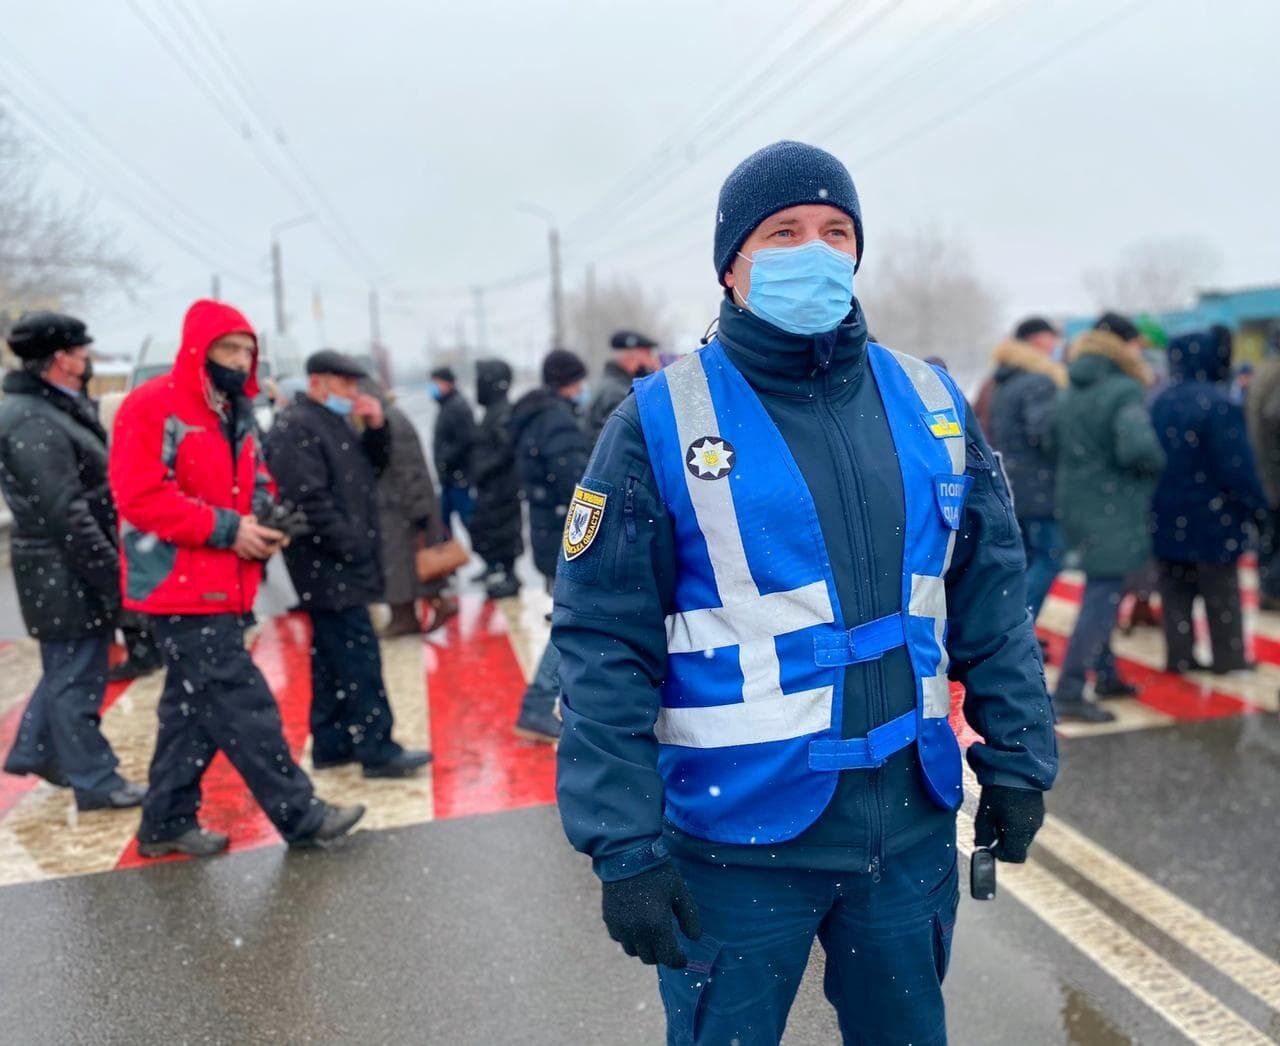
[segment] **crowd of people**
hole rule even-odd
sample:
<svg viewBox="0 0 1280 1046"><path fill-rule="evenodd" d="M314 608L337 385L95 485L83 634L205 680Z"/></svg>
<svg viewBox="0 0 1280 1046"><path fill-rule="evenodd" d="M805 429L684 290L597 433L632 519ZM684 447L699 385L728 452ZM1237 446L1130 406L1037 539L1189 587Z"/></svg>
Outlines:
<svg viewBox="0 0 1280 1046"><path fill-rule="evenodd" d="M365 809L323 801L284 740L278 708L243 639L266 562L279 551L311 630L311 767L359 764L367 778L415 775L432 757L397 742L370 604L390 606L384 637L440 629L458 610L440 575L416 570L417 559L467 533L489 598L516 596L526 532L534 566L554 598L551 635L512 726L523 738L558 744L557 800L566 834L601 879L604 923L626 952L656 966L672 1041L778 1042L816 938L828 950L824 985L847 1041L945 1042L942 990L959 899L955 812L964 798L961 750L950 721L952 681L964 686L964 716L979 738L966 752L980 789L973 844L996 861L1025 861L1058 769L1054 719L1108 720L1097 699L1134 695L1110 648L1119 606L1131 594L1134 620L1157 620L1149 596L1158 590L1170 671L1248 672L1237 562L1256 546L1264 600L1280 599L1280 356L1231 385L1231 332L1217 327L1167 340L1159 380L1146 357L1163 333L1110 311L1067 345L1055 325L1033 316L995 349L993 373L971 406L943 365L877 344L853 290L867 244L858 194L843 162L815 146L784 140L750 155L727 176L718 200L712 255L723 302L704 347L662 369L652 337L620 330L594 393L581 357L557 347L541 361L540 384L512 401L512 367L497 358L476 363L475 410L451 367L432 370L434 482L412 422L354 358L325 349L306 360L307 385L261 435L254 416L258 343L248 319L227 304L199 300L188 311L174 368L130 392L105 428L87 395L90 335L78 319L44 312L22 318L8 336L22 367L6 375L0 411L0 488L13 511L12 560L22 611L45 667L4 768L72 788L80 809L142 807L139 853L211 855L229 841L199 825L200 781L216 751L225 753L290 846L323 844L352 830ZM128 623L130 661L160 656L167 670L148 785L126 781L99 725L112 633ZM1057 574L1069 564L1085 573L1083 599L1052 699L1034 626ZM1196 663L1192 603L1206 604L1213 662Z"/></svg>
<svg viewBox="0 0 1280 1046"><path fill-rule="evenodd" d="M1280 443L1280 355L1264 361L1255 379L1251 368L1232 375L1232 333L1221 325L1167 339L1155 325L1109 311L1063 349L1060 333L1042 317L1027 318L994 350L993 373L977 397L975 408L1007 474L1027 562L1027 608L1035 621L1066 556L1086 575L1083 596L1053 699L1057 719L1104 723L1115 717L1097 701L1137 695L1138 689L1119 673L1110 643L1122 602L1129 598L1128 625L1159 624L1164 632L1167 671L1223 674L1252 671L1246 652L1238 563L1249 549L1257 550L1263 605L1276 606L1275 521L1280 495L1277 454ZM1204 601L1212 659L1207 665L1196 661L1193 604L1197 597ZM1160 598L1158 613L1149 600L1153 590Z"/></svg>

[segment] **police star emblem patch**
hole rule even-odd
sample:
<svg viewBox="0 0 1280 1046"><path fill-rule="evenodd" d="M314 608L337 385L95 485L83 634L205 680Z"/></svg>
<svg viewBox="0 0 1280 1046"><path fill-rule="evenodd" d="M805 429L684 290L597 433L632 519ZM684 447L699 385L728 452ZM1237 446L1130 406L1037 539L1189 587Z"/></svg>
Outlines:
<svg viewBox="0 0 1280 1046"><path fill-rule="evenodd" d="M566 561L572 560L586 552L598 534L608 496L586 489L578 484L567 511L563 539L563 548Z"/></svg>
<svg viewBox="0 0 1280 1046"><path fill-rule="evenodd" d="M728 441L718 437L704 436L691 443L686 454L686 465L693 476L705 480L716 480L727 476L733 469L736 456L735 448Z"/></svg>

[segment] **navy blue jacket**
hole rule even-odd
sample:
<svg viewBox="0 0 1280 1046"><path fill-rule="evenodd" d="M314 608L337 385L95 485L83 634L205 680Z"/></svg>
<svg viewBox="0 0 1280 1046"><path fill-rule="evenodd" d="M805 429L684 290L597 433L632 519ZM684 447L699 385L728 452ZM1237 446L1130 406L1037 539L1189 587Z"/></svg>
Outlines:
<svg viewBox="0 0 1280 1046"><path fill-rule="evenodd" d="M1225 383L1230 373L1230 343L1214 331L1203 331L1173 339L1168 350L1172 381L1152 404L1153 423L1168 460L1153 497L1155 524L1154 547L1157 557L1171 561L1224 563L1235 562L1244 551L1245 524L1266 507L1266 499L1259 480L1241 406L1231 403Z"/></svg>
<svg viewBox="0 0 1280 1046"><path fill-rule="evenodd" d="M585 474L614 490L593 545L571 562L561 559L555 591L552 639L561 654L564 730L558 753L557 792L563 824L573 846L593 857L597 874L608 881L636 873L664 859L667 850L713 861L865 871L875 859L900 852L934 832L953 832L954 815L933 805L924 790L914 745L896 754L879 771L843 771L834 798L816 824L787 844L766 847L713 845L663 823L663 791L653 730L666 663L665 615L671 611L675 569L672 525L658 494L633 397L608 420ZM904 500L892 436L866 357L866 329L859 309L832 335L812 338L787 335L727 301L721 308L719 339L780 430L814 498L848 626L900 610ZM1047 790L1057 770L1056 746L1040 654L1023 601L1024 556L1009 499L975 420L967 423L967 471L974 479L947 579L952 676L970 687L964 714L987 742L970 748L969 761L982 783ZM915 707L915 687L905 648L896 649L878 661L848 666L844 693L866 698L844 701L844 737L857 736Z"/></svg>

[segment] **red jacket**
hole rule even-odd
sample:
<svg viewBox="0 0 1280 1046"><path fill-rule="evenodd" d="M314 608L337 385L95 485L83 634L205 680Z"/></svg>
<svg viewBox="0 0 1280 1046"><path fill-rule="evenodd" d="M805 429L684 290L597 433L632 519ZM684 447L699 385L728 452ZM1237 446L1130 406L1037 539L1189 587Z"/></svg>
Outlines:
<svg viewBox="0 0 1280 1046"><path fill-rule="evenodd" d="M261 457L251 410L239 411L234 452L204 365L209 345L229 333L255 334L247 319L234 308L216 301L195 301L185 317L181 345L172 370L139 386L124 399L115 421L109 461L109 479L121 522L123 601L127 608L153 614L247 613L252 608L262 573L262 564L241 559L232 549L241 515L252 514L255 492L271 490L271 481ZM257 392L257 354L244 392L251 399Z"/></svg>

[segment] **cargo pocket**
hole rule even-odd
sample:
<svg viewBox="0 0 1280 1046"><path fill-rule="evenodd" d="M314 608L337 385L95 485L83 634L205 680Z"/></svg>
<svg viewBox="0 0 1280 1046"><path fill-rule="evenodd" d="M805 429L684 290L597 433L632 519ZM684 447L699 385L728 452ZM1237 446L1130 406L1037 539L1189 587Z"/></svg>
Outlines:
<svg viewBox="0 0 1280 1046"><path fill-rule="evenodd" d="M705 1012L708 991L715 972L717 960L722 949L722 942L706 933L696 941L689 939L677 927L675 933L681 948L688 958L688 964L682 971L663 966L659 967L659 988L666 1015L668 1030L668 1042L677 1046L693 1046Z"/></svg>

